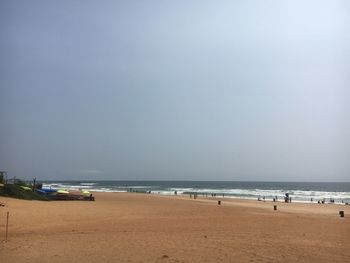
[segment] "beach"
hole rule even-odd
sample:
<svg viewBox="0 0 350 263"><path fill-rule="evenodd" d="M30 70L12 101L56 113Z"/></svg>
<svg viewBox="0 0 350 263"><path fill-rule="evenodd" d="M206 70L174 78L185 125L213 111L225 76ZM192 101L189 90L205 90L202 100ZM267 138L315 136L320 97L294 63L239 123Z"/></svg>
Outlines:
<svg viewBox="0 0 350 263"><path fill-rule="evenodd" d="M350 262L350 206L327 204L279 203L227 198L204 198L192 199L184 195L172 196L152 194L126 193L94 193L97 201L28 201L1 197L0 201L7 205L0 208L0 262ZM10 212L8 241L5 240L6 211ZM345 218L339 218L339 210L345 211ZM277 204L277 212L272 208ZM223 201L219 206L217 200Z"/></svg>

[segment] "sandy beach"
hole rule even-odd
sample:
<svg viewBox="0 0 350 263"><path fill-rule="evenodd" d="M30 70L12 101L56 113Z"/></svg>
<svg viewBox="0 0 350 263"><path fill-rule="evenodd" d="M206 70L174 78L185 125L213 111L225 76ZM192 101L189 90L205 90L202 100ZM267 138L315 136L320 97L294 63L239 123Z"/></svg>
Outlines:
<svg viewBox="0 0 350 263"><path fill-rule="evenodd" d="M5 203L6 207L0 207L0 262L7 262L350 262L350 206L291 203L290 204L278 203L278 211L273 210L274 202L262 202L247 200L222 199L222 205L217 205L217 199L206 198L190 199L186 196L164 196L149 194L121 193L95 193L96 202L72 201L26 201L0 197L0 202ZM8 242L4 242L6 215L7 210L10 214ZM339 218L339 210L345 210L345 218Z"/></svg>

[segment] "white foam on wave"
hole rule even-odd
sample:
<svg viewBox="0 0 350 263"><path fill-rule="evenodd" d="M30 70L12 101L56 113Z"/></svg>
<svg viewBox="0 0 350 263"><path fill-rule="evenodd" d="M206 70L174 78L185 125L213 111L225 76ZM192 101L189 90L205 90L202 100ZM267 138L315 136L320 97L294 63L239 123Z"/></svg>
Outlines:
<svg viewBox="0 0 350 263"><path fill-rule="evenodd" d="M139 185L141 186L135 185L137 186L122 186L122 188L133 189L156 189L160 187L158 186L145 186Z"/></svg>
<svg viewBox="0 0 350 263"><path fill-rule="evenodd" d="M119 193L117 192L123 193L128 191L124 190L118 190L107 188L97 188L95 189L91 189L88 191L95 192L102 192L115 193Z"/></svg>
<svg viewBox="0 0 350 263"><path fill-rule="evenodd" d="M98 184L96 183L80 183L80 185L87 186L92 186Z"/></svg>
<svg viewBox="0 0 350 263"><path fill-rule="evenodd" d="M284 199L286 193L289 193L289 196L296 201L303 202L309 202L312 198L314 201L328 199L333 199L339 202L342 200L350 200L350 192L334 192L314 191L296 190L290 189L292 190L275 189L277 190L269 189L228 189L200 188L170 188L170 191L166 191L162 190L164 193L168 192L172 193L176 190L178 194L182 194L186 192L192 193L196 193L200 194L207 193L209 194L214 193L218 195L224 195L227 197L235 198L234 197L249 199L254 199L264 196L271 199L277 197L277 199L282 200Z"/></svg>
<svg viewBox="0 0 350 263"><path fill-rule="evenodd" d="M90 189L93 187L90 185L72 185L61 183L46 184L44 183L42 187L45 188L57 189L61 189L62 188L71 190L86 189Z"/></svg>
<svg viewBox="0 0 350 263"><path fill-rule="evenodd" d="M84 189L97 192L126 192L130 189L141 189L146 191L150 191L153 193L165 195L174 195L176 190L177 194L190 193L196 193L201 194L205 193L209 194L214 193L218 195L218 196L223 195L228 198L253 199L265 196L266 200L271 200L277 196L278 200L280 201L284 200L285 193L289 193L293 200L299 202L308 202L312 199L317 202L319 200L328 200L333 199L337 203L341 203L342 200L349 202L350 200L350 192L320 191L301 190L291 189L286 190L286 189L232 189L205 188L187 187L172 187L166 188L155 185L105 185L97 186L97 183L91 182L84 182L72 185L66 182L55 182L51 183L44 183L43 188L75 190Z"/></svg>

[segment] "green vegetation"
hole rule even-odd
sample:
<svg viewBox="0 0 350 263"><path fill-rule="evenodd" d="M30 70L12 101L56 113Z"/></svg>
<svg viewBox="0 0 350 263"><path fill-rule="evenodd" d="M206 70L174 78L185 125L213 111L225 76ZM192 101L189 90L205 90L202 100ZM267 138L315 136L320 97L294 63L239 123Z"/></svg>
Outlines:
<svg viewBox="0 0 350 263"><path fill-rule="evenodd" d="M22 186L27 186L22 183L18 184L7 184L2 187L0 187L0 196L12 197L15 198L29 200L40 200L47 201L48 199L46 197L39 194L30 190L26 190L21 187Z"/></svg>

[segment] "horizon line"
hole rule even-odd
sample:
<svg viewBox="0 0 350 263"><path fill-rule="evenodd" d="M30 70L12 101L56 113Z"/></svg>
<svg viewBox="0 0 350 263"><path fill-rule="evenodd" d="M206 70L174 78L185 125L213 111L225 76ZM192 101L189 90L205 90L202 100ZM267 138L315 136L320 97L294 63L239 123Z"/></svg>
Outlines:
<svg viewBox="0 0 350 263"><path fill-rule="evenodd" d="M120 182L127 181L136 181L134 182L142 181L146 181L153 182L151 181L172 182L260 182L264 183L268 182L279 183L350 183L350 181L280 181L268 180L264 181L260 180L185 180L187 179L183 180L175 179L177 180L165 179L160 179L162 180L156 179L42 179L44 180L37 179L37 181L98 181L122 181Z"/></svg>

